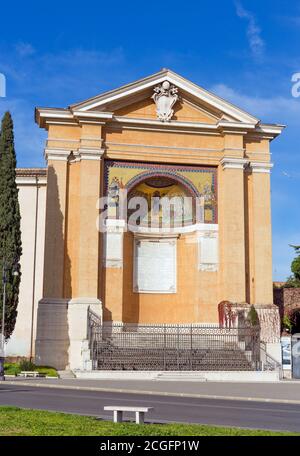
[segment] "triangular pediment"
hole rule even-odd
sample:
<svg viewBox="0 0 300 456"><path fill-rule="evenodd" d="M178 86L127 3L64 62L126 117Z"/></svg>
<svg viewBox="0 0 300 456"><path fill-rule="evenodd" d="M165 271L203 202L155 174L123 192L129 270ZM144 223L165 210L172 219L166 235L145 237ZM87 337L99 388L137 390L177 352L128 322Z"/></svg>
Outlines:
<svg viewBox="0 0 300 456"><path fill-rule="evenodd" d="M196 85L177 74L167 69L163 69L158 73L87 100L70 106L71 110L76 113L101 112L101 113L108 112L116 116L143 119L157 119L156 108L155 101L151 98L154 92L154 88L167 81L178 89L178 100L173 107L174 113L171 120L185 122L193 122L215 124L219 121L240 122L255 125L260 121L257 118L215 95Z"/></svg>
<svg viewBox="0 0 300 456"><path fill-rule="evenodd" d="M216 124L220 117L215 113L210 112L199 106L194 105L187 100L183 99L179 99L173 107L174 111L172 118L172 120L176 120L182 122L196 122ZM113 111L115 116L142 119L151 119L156 120L157 118L156 105L150 97L145 98L145 99L128 104Z"/></svg>

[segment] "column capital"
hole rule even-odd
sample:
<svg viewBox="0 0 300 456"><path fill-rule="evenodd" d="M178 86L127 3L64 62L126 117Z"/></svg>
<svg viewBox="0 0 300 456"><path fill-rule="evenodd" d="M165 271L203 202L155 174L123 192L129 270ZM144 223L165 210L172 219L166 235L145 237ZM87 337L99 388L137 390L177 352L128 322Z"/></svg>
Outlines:
<svg viewBox="0 0 300 456"><path fill-rule="evenodd" d="M76 161L87 160L93 160L100 161L106 149L100 148L80 148L77 150L60 149L56 149L46 148L45 151L45 158L48 162L49 160L62 161L67 161L72 151Z"/></svg>
<svg viewBox="0 0 300 456"><path fill-rule="evenodd" d="M225 169L241 169L243 170L249 162L249 160L243 158L223 157L220 162L224 170Z"/></svg>
<svg viewBox="0 0 300 456"><path fill-rule="evenodd" d="M97 160L97 161L101 160L105 150L101 148L80 148L78 151L78 155L80 160Z"/></svg>
<svg viewBox="0 0 300 456"><path fill-rule="evenodd" d="M270 174L271 170L273 167L274 166L273 163L267 162L250 162L249 165L253 173L265 173Z"/></svg>
<svg viewBox="0 0 300 456"><path fill-rule="evenodd" d="M71 151L66 149L57 149L45 148L44 153L45 158L48 162L50 160L61 161L67 161Z"/></svg>

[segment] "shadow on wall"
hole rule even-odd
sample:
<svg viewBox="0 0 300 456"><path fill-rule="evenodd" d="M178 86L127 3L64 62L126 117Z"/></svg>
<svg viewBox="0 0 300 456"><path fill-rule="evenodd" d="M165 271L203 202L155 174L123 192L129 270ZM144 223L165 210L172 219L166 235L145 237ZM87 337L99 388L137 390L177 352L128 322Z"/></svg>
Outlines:
<svg viewBox="0 0 300 456"><path fill-rule="evenodd" d="M67 230L63 213L61 209L62 204L59 192L58 178L54 167L49 165L47 175L46 221L45 236L44 271L43 296L39 303L37 315L37 327L35 357L35 361L37 365L47 365L52 366L58 369L66 369L68 364L68 353L70 342L69 338L68 317L68 298L72 295L71 284L71 262L66 249L65 234ZM64 296L64 283L68 284L68 296ZM68 195L66 195L66 205L68 200Z"/></svg>
<svg viewBox="0 0 300 456"><path fill-rule="evenodd" d="M123 279L123 290L122 313L122 320L125 322L135 323L139 323L140 319L140 293L133 293L132 291L134 287L133 281L134 245L134 235L130 232L126 232L124 236L124 252Z"/></svg>

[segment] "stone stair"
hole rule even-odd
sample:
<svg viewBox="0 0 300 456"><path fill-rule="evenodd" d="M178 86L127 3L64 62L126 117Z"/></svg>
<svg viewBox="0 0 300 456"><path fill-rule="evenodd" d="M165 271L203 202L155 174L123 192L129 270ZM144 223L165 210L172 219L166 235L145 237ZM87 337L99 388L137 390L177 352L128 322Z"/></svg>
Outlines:
<svg viewBox="0 0 300 456"><path fill-rule="evenodd" d="M251 361L250 353L241 349L238 344L233 344L225 345L220 348L195 348L191 349L185 348L178 349L170 347L163 348L143 343L141 347L124 347L116 346L111 338L104 341L99 342L97 347L94 347L94 355L96 358L96 369L103 370L142 370L149 371L153 370L162 371L245 371L254 370Z"/></svg>
<svg viewBox="0 0 300 456"><path fill-rule="evenodd" d="M206 382L207 380L200 371L195 371L191 372L181 371L180 372L176 371L166 371L162 372L158 372L154 380L161 381L189 381Z"/></svg>

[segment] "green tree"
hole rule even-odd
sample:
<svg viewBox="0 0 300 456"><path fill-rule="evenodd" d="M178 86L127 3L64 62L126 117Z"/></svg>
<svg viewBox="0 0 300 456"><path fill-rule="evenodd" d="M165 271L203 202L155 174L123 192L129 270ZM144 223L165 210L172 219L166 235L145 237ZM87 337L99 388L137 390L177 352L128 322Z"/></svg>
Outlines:
<svg viewBox="0 0 300 456"><path fill-rule="evenodd" d="M5 337L9 338L14 330L17 314L18 299L20 279L20 257L22 253L20 222L20 213L18 197L18 190L16 184L16 158L14 144L13 122L10 113L6 112L3 117L1 126L0 137L0 312L0 320L2 317L3 293L3 270L6 269L6 284L5 329ZM19 273L17 276L13 273L17 271Z"/></svg>
<svg viewBox="0 0 300 456"><path fill-rule="evenodd" d="M291 247L295 249L296 256L292 262L291 265L291 269L292 275L288 278L285 286L288 287L300 287L300 246L291 245Z"/></svg>

